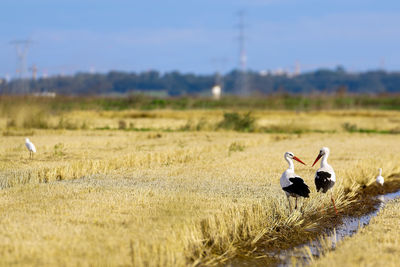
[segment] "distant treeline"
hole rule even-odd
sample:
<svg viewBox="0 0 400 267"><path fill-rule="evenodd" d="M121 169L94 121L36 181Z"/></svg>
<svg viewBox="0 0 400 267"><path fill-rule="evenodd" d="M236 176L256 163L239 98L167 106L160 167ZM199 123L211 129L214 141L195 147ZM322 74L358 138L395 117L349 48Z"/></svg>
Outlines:
<svg viewBox="0 0 400 267"><path fill-rule="evenodd" d="M177 72L170 72L162 74L156 71L150 71L139 73L132 73L112 71L106 74L97 74L79 73L73 76L57 76L35 80L14 80L7 83L3 81L0 85L0 93L5 94L17 94L29 92L33 93L46 92L53 92L64 95L97 95L128 94L138 92L145 94L150 93L157 96L208 95L211 88L215 83L216 75L206 75L184 74ZM334 70L319 70L295 76L265 74L249 71L245 78L250 94L280 94L289 93L300 94L335 93L400 93L400 72L371 71L360 73L350 73L339 67ZM222 76L223 92L227 94L240 94L241 72L233 71Z"/></svg>

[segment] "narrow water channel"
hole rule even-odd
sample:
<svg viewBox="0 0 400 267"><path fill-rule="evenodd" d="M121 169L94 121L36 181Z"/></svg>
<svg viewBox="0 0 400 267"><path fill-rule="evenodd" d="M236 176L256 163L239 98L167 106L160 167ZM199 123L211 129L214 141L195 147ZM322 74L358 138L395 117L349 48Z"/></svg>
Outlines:
<svg viewBox="0 0 400 267"><path fill-rule="evenodd" d="M400 197L400 190L393 193L383 194L375 197L380 201L376 206L374 211L371 212L360 217L347 216L342 219L342 223L336 227L334 231L327 231L325 234L324 240L330 240L332 243L332 248L334 248L339 241L346 237L350 236L354 234L361 228L369 224L370 220L378 214L380 210L384 207L385 203L389 201ZM274 253L268 253L270 257L276 258L281 263L277 266L283 267L284 266L292 266L292 261L293 257L297 259L296 263L297 262L310 262L310 256L305 253L305 248L308 247L313 257L319 257L320 255L321 249L323 246L320 239L317 239L301 245L300 245L290 249L284 250Z"/></svg>

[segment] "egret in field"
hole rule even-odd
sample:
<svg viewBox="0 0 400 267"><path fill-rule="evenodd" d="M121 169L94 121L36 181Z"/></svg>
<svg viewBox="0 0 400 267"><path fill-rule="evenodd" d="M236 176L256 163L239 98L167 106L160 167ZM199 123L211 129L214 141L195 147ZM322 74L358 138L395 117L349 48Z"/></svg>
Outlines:
<svg viewBox="0 0 400 267"><path fill-rule="evenodd" d="M322 156L321 167L316 171L315 178L315 183L317 191L318 193L321 189L323 194L324 193L325 193L335 185L336 179L335 173L332 167L328 164L327 160L330 152L329 148L325 147L321 148L319 153L312 166L314 166ZM335 211L337 215L338 213L335 204L335 202L331 192L331 200Z"/></svg>
<svg viewBox="0 0 400 267"><path fill-rule="evenodd" d="M28 139L30 138L26 138L25 143L26 146L29 151L30 155L30 158L33 159L33 153L36 153L36 148L34 144Z"/></svg>
<svg viewBox="0 0 400 267"><path fill-rule="evenodd" d="M305 165L305 163L298 158L291 152L286 152L284 155L285 160L289 163L289 167L282 175L280 179L280 185L285 192L289 203L290 212L292 210L290 201L289 196L294 197L296 201L295 204L295 209L297 209L297 198L300 197L308 198L310 192L309 187L305 184L303 179L294 172L294 165L292 159L293 159Z"/></svg>
<svg viewBox="0 0 400 267"><path fill-rule="evenodd" d="M384 178L382 176L382 168L379 168L379 174L376 178L376 183L382 186L383 186L384 182Z"/></svg>

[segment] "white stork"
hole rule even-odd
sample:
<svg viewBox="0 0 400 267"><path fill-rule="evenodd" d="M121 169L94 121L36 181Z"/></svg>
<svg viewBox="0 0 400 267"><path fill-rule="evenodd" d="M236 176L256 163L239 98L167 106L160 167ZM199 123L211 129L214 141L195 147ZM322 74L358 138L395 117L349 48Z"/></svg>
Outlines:
<svg viewBox="0 0 400 267"><path fill-rule="evenodd" d="M284 155L285 160L289 163L289 167L282 175L280 179L280 185L285 192L289 203L290 212L292 210L290 201L289 196L294 197L296 200L295 209L297 209L297 197L303 197L308 198L310 191L308 186L304 182L302 178L295 174L294 169L294 165L292 159L293 159L305 165L305 163L298 158L291 152L286 152Z"/></svg>
<svg viewBox="0 0 400 267"><path fill-rule="evenodd" d="M383 186L384 180L384 178L382 176L382 168L379 168L379 174L376 178L376 183L382 186Z"/></svg>
<svg viewBox="0 0 400 267"><path fill-rule="evenodd" d="M324 193L325 193L334 186L336 180L336 176L334 171L332 167L329 165L327 161L330 151L328 147L322 147L319 153L312 166L314 166L322 156L321 167L316 171L315 178L315 183L317 191L318 193L321 189L323 194ZM332 194L331 193L331 198L336 214L338 214Z"/></svg>
<svg viewBox="0 0 400 267"><path fill-rule="evenodd" d="M28 138L26 138L25 143L26 146L29 151L31 160L33 157L33 153L36 153L36 149L34 144L31 142L30 141Z"/></svg>

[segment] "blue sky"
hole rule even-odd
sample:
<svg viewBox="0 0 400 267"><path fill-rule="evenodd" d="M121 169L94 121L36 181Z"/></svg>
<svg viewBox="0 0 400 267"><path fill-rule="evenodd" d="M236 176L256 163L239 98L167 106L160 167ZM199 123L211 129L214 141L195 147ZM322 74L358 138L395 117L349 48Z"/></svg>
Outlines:
<svg viewBox="0 0 400 267"><path fill-rule="evenodd" d="M111 70L134 71L158 70L162 72L176 70L184 72L211 73L218 69L225 72L238 66L238 45L237 38L238 10L245 9L248 67L253 70L272 70L280 68L292 70L297 61L303 71L324 67L333 68L339 64L352 71L362 71L383 67L388 70L400 70L400 1L354 0L200 0L129 1L125 0L0 0L0 35L0 76L15 74L16 62L15 48L8 43L12 40L29 38L33 41L27 57L28 65L36 64L40 74L73 73L79 71L107 72Z"/></svg>

